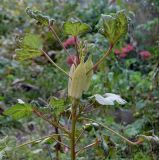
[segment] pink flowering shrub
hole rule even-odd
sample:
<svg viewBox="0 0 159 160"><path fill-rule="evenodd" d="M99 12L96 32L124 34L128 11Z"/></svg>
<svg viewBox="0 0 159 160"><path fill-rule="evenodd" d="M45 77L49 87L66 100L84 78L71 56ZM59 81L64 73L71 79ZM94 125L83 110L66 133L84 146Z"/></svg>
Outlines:
<svg viewBox="0 0 159 160"><path fill-rule="evenodd" d="M68 46L76 45L75 44L77 40L77 38L75 37L71 37L67 39L63 44L66 49Z"/></svg>
<svg viewBox="0 0 159 160"><path fill-rule="evenodd" d="M140 51L139 54L141 57L141 58L146 59L150 58L151 54L149 51Z"/></svg>
<svg viewBox="0 0 159 160"><path fill-rule="evenodd" d="M121 58L125 58L128 54L130 52L134 50L134 48L131 44L127 44L126 46L120 49L115 49L114 53L116 54L114 55L117 55Z"/></svg>

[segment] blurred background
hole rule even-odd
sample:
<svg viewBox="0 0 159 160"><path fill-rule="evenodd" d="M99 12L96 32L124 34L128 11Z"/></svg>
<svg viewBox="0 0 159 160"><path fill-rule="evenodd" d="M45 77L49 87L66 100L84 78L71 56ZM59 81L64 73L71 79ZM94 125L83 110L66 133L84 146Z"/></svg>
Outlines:
<svg viewBox="0 0 159 160"><path fill-rule="evenodd" d="M69 51L73 56L75 52L73 45L68 39L68 37L62 33L62 26L63 22L71 18L78 18L92 27L92 32L80 37L81 40L86 40L89 47L88 52L93 55L93 61L96 62L108 47L108 43L106 39L98 33L97 27L101 14L106 14L115 13L120 10L124 9L129 18L129 30L127 35L116 45L111 54L99 68L95 71L89 91L83 95L84 99L97 93L103 94L107 92L120 94L128 103L123 106L104 107L91 115L110 126L127 137L131 137L134 141L136 135L143 134L151 136L154 135L159 136L159 0L62 0L1 0L0 5L0 138L4 137L8 134L8 143L14 144L19 143L45 135L52 132L51 127L40 119L33 117L17 121L7 116L3 115L3 111L8 108L17 103L18 97L29 103L33 100L40 102L45 101L51 96L55 96L60 98L66 96L67 88L67 79L42 56L23 63L23 64L15 60L15 49L18 48L19 40L25 33L35 33L39 35L43 38L44 48L54 61L66 70L69 70L70 64L70 60L61 47L48 31L48 28L42 27L36 24L25 12L25 8L30 7L56 19L56 30L58 35ZM159 159L159 146L155 143L145 143L138 147L130 147L118 138L103 130L109 149L108 155L104 158L103 151L99 148L91 149L81 155L80 160L88 159L93 160L105 160L109 159L116 160L154 160ZM50 150L54 150L54 146L44 142L40 144L37 144L31 148L27 147L22 148L17 151L10 153L3 159L12 160L50 160L50 158L55 156ZM83 139L81 143L86 144L91 140L87 136L87 141ZM61 152L61 159L67 159L66 155ZM0 158L3 150L0 146Z"/></svg>

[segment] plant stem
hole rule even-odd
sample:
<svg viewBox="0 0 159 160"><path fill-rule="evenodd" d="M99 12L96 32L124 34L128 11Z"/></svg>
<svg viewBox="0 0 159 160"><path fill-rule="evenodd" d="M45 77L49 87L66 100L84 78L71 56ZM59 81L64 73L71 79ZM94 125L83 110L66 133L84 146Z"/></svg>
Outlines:
<svg viewBox="0 0 159 160"><path fill-rule="evenodd" d="M107 51L101 59L100 58L98 62L97 60L97 63L85 74L87 74L96 67L103 62L103 61L110 53L113 47L113 45L110 45L109 49Z"/></svg>
<svg viewBox="0 0 159 160"><path fill-rule="evenodd" d="M49 25L49 28L53 35L58 41L61 46L68 55L70 55L66 48L63 44L56 32L53 27Z"/></svg>
<svg viewBox="0 0 159 160"><path fill-rule="evenodd" d="M75 140L76 128L76 120L77 120L76 116L77 104L77 100L74 99L72 102L72 116L71 114L72 118L72 122L71 131L70 141L71 145L70 143L71 153L71 160L75 160L76 158L75 144Z"/></svg>
<svg viewBox="0 0 159 160"><path fill-rule="evenodd" d="M59 160L59 151L63 151L63 148L62 147L61 144L60 144L61 143L61 136L58 136L58 140L59 142L56 143L55 148L56 149L56 160ZM58 130L58 127L55 127L55 132L56 134L59 134L59 130ZM55 117L54 120L57 121ZM60 142L60 143L59 143Z"/></svg>
<svg viewBox="0 0 159 160"><path fill-rule="evenodd" d="M77 36L72 37L74 38L75 44L76 54L79 58L78 48L77 37Z"/></svg>
<svg viewBox="0 0 159 160"><path fill-rule="evenodd" d="M70 78L71 78L67 72L65 71L55 63L52 61L52 60L45 51L41 49L42 52L45 56L51 63L52 64L62 72Z"/></svg>
<svg viewBox="0 0 159 160"><path fill-rule="evenodd" d="M132 145L137 145L141 143L142 141L139 140L135 142L133 142L129 140L125 137L120 134L107 126L99 122L98 122L95 120L88 118L82 118L86 120L87 120L98 123L98 124L104 128L105 128L111 132L115 134L121 138L128 143Z"/></svg>
<svg viewBox="0 0 159 160"><path fill-rule="evenodd" d="M54 38L55 37L59 43L66 53L67 54L70 56L72 61L74 61L73 57L71 57L69 52L68 52L66 48L63 44L61 40L57 34L54 28L50 25L49 24L49 28ZM78 46L77 42L77 38L75 35L74 39L75 37L75 44L76 50L77 52L78 53ZM77 55L78 55L78 54L77 54Z"/></svg>

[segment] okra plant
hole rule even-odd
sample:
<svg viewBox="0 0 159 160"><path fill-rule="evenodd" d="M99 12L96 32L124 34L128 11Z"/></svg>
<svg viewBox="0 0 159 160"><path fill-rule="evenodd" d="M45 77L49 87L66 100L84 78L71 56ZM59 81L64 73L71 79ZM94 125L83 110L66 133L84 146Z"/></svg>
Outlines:
<svg viewBox="0 0 159 160"><path fill-rule="evenodd" d="M38 56L44 55L48 60L48 61L68 78L68 96L70 100L71 105L69 107L64 104L63 100L52 97L46 103L45 107L38 107L33 103L30 104L26 103L20 99L18 99L18 103L14 106L5 111L4 114L11 116L15 119L18 119L34 114L46 121L54 127L54 133L50 135L41 138L37 140L27 142L16 147L17 148L23 147L25 145L44 140L49 138L57 142L55 149L56 155L56 160L60 159L59 152L65 152L64 147L70 152L70 159L75 160L83 152L91 147L98 146L98 145L102 147L106 155L107 153L107 145L103 138L101 134L96 134L96 136L92 143L82 147L83 148L79 148L79 143L84 134L89 134L89 130L94 130L94 132L105 128L128 143L134 145L140 143L140 141L134 142L131 141L126 138L110 128L106 125L89 118L86 113L85 107L87 107L81 103L82 97L83 92L87 92L89 88L93 74L94 74L93 70L98 67L99 64L103 63L107 56L108 57L116 43L127 33L128 29L128 19L124 11L120 11L115 14L108 15L102 14L99 23L98 27L99 31L108 41L109 45L108 50L104 53L102 58L100 59L94 64L92 60L92 55L88 55L86 47L80 38L80 36L85 34L91 30L90 26L78 20L71 20L63 23L63 34L70 36L74 38L76 54L79 62L72 58L73 63L71 67L70 66L70 71L66 71L56 64L49 56L43 48L42 41L38 35L32 34L26 34L21 40L19 49L16 49L16 56L17 60L22 61L26 61L34 58ZM60 39L55 29L56 20L44 15L40 12L27 8L26 12L29 16L37 21L43 27L48 27L49 31L59 43L62 47L66 54L69 54L68 51ZM90 103L95 101L101 105L114 105L116 102L122 105L127 102L118 95L111 93L105 93L103 96L97 93L97 94L90 96L88 100ZM67 125L63 120L64 118L67 119ZM47 111L44 111L40 108L47 108Z"/></svg>

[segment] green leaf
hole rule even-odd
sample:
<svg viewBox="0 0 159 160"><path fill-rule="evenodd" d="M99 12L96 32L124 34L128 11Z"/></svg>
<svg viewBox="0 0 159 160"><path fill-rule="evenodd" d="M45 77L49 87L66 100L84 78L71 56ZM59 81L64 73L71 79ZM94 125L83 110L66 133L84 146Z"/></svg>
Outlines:
<svg viewBox="0 0 159 160"><path fill-rule="evenodd" d="M23 49L16 49L16 56L17 60L22 61L26 60L27 59L34 58L41 55L41 52L39 50L35 50Z"/></svg>
<svg viewBox="0 0 159 160"><path fill-rule="evenodd" d="M139 119L134 122L134 123L127 125L125 129L124 130L125 135L129 136L130 137L135 136L140 133L143 127L147 122L146 119Z"/></svg>
<svg viewBox="0 0 159 160"><path fill-rule="evenodd" d="M64 110L65 105L64 104L64 100L63 99L59 99L55 97L51 97L49 104L53 109L54 110L54 114L57 116L59 116Z"/></svg>
<svg viewBox="0 0 159 160"><path fill-rule="evenodd" d="M31 8L27 8L26 11L27 14L32 18L38 21L38 23L45 25L46 25L49 26L47 25L54 23L52 22L56 21L48 16L44 15L39 11L32 10Z"/></svg>
<svg viewBox="0 0 159 160"><path fill-rule="evenodd" d="M10 116L14 117L12 118L16 120L23 118L24 117L30 116L32 113L32 106L28 104L24 103L26 104L18 104L20 103L17 104L14 106L4 111L4 114Z"/></svg>
<svg viewBox="0 0 159 160"><path fill-rule="evenodd" d="M121 12L117 12L116 19L117 23L116 34L116 41L122 36L126 34L128 30L128 19L125 14L124 11L119 11Z"/></svg>
<svg viewBox="0 0 159 160"><path fill-rule="evenodd" d="M80 35L87 32L91 30L90 26L85 23L79 22L80 21L76 22L68 21L70 22L65 22L63 26L65 34L71 35L74 36Z"/></svg>
<svg viewBox="0 0 159 160"><path fill-rule="evenodd" d="M17 60L23 61L29 59L34 58L41 55L42 54L40 50L41 48L42 50L42 42L39 36L38 36L34 34L26 34L22 40L21 43L20 47L22 48L20 49L16 49L16 56Z"/></svg>
<svg viewBox="0 0 159 160"><path fill-rule="evenodd" d="M100 23L99 32L107 38L110 44L115 44L121 37L127 33L128 29L128 18L126 16L124 11L120 11L115 14L113 15L106 15L102 14L101 17Z"/></svg>
<svg viewBox="0 0 159 160"><path fill-rule="evenodd" d="M22 44L21 44L23 48L26 47L27 48L38 49L42 49L43 45L41 40L40 37L34 34L26 34L22 41Z"/></svg>
<svg viewBox="0 0 159 160"><path fill-rule="evenodd" d="M101 16L102 26L99 30L99 32L103 35L108 39L110 43L113 43L115 35L116 24L116 20L113 16L107 15L102 14Z"/></svg>

